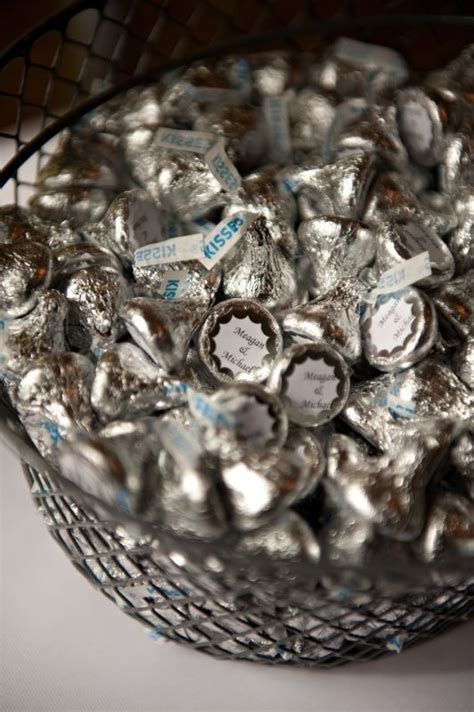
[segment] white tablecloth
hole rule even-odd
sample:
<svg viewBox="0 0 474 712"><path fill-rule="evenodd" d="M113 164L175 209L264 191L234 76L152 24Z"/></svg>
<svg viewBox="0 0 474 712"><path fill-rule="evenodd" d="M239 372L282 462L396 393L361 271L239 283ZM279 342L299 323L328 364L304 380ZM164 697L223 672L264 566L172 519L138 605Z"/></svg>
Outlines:
<svg viewBox="0 0 474 712"><path fill-rule="evenodd" d="M30 499L26 482L15 458L0 447L2 569L1 574L1 677L0 708L2 712L86 712L192 712L264 712L473 712L474 623L469 623L399 655L393 654L375 662L348 666L333 671L303 670L219 661L172 643L154 642L147 637L145 630L93 589L73 567L48 533Z"/></svg>

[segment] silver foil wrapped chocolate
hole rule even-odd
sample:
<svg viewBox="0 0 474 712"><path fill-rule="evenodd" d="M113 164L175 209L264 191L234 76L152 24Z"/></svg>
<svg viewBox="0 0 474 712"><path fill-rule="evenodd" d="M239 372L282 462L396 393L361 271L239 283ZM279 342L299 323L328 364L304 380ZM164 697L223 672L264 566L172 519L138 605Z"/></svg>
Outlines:
<svg viewBox="0 0 474 712"><path fill-rule="evenodd" d="M86 241L81 241L61 246L53 250L55 283L63 283L64 279L81 270L93 267L100 267L106 270L120 274L123 272L118 258L111 252L107 249Z"/></svg>
<svg viewBox="0 0 474 712"><path fill-rule="evenodd" d="M100 188L76 186L71 185L68 189L51 191L38 192L30 199L29 204L33 211L43 220L59 224L66 222L73 229L79 228L85 224L99 220L104 214L114 195L111 191Z"/></svg>
<svg viewBox="0 0 474 712"><path fill-rule="evenodd" d="M303 499L314 492L320 483L325 472L326 466L326 458L321 440L315 434L306 429L295 426L291 426L285 448L309 465L306 478L301 478L299 485L299 499Z"/></svg>
<svg viewBox="0 0 474 712"><path fill-rule="evenodd" d="M16 390L15 403L20 417L29 435L43 456L49 458L53 457L59 442L67 439L77 430L89 430L93 424L93 414L90 401L90 395L94 371L93 363L83 355L66 352L56 354L51 354L31 363L19 382Z"/></svg>
<svg viewBox="0 0 474 712"><path fill-rule="evenodd" d="M184 364L192 337L202 322L207 312L207 305L180 300L154 299L143 297L137 297L126 302L121 310L121 316L130 334L135 341L155 362L159 364L169 372L179 371Z"/></svg>
<svg viewBox="0 0 474 712"><path fill-rule="evenodd" d="M111 507L131 516L139 516L149 508L159 483L159 475L157 466L158 446L151 427L147 421L137 420L133 421L117 421L104 428L97 434L81 432L75 433L66 443L62 443L57 457L61 474L86 493L95 497Z"/></svg>
<svg viewBox="0 0 474 712"><path fill-rule="evenodd" d="M442 158L444 147L444 127L443 115L438 104L421 88L407 88L398 92L396 99L399 129L402 138L413 160L421 165L430 167L436 165Z"/></svg>
<svg viewBox="0 0 474 712"><path fill-rule="evenodd" d="M285 333L291 335L293 341L300 342L307 340L325 342L339 351L346 361L350 364L357 362L361 356L362 348L360 329L360 314L361 286L348 279L342 282L320 299L303 304L287 311L282 320L282 326Z"/></svg>
<svg viewBox="0 0 474 712"><path fill-rule="evenodd" d="M282 336L277 322L268 310L255 301L240 299L230 299L219 304L211 310L202 327L197 340L198 352L207 373L212 380L220 382L245 381L261 382L267 378L274 362L282 348Z"/></svg>
<svg viewBox="0 0 474 712"><path fill-rule="evenodd" d="M53 261L51 252L49 248L39 243L27 241L13 244L0 244L0 313L8 317L18 317L30 311L36 303L41 292L48 288L51 282L52 276Z"/></svg>
<svg viewBox="0 0 474 712"><path fill-rule="evenodd" d="M451 449L451 461L459 474L462 476L464 487L472 501L474 501L474 432L472 427L461 434Z"/></svg>
<svg viewBox="0 0 474 712"><path fill-rule="evenodd" d="M294 300L297 290L296 274L293 266L283 251L272 237L272 229L264 217L257 217L249 226L236 246L224 259L224 273L222 285L224 293L227 298L240 298L256 300L265 307L271 310L278 310L286 307Z"/></svg>
<svg viewBox="0 0 474 712"><path fill-rule="evenodd" d="M389 452L405 443L406 424L415 424L434 419L458 422L469 421L474 414L474 397L464 385L447 366L432 359L425 359L419 364L396 375L390 374L354 386L341 415L351 426L377 448Z"/></svg>
<svg viewBox="0 0 474 712"><path fill-rule="evenodd" d="M237 383L220 386L215 392L209 395L192 392L188 393L189 407L203 433L203 441L206 449L223 454L230 454L239 447L258 450L281 447L286 439L288 428L288 420L282 405L277 397L262 386L254 383Z"/></svg>
<svg viewBox="0 0 474 712"><path fill-rule="evenodd" d="M46 227L26 208L13 204L11 205L5 205L0 207L0 243L6 242L13 243L27 241L39 242L43 244L47 243L48 231Z"/></svg>
<svg viewBox="0 0 474 712"><path fill-rule="evenodd" d="M349 395L350 380L347 366L339 353L322 342L313 342L288 347L277 360L268 379L268 386L279 394L291 422L304 426L315 427L331 420L342 410Z"/></svg>
<svg viewBox="0 0 474 712"><path fill-rule="evenodd" d="M334 215L353 218L359 218L363 215L368 193L375 176L375 158L372 152L357 151L341 158L334 163L313 168L303 168L296 176L298 199L301 215L305 221L319 215Z"/></svg>
<svg viewBox="0 0 474 712"><path fill-rule="evenodd" d="M438 332L436 313L432 302L424 293L416 289L410 287L393 293L379 297L375 305L367 305L361 320L361 331L365 357L370 365L382 371L398 371L413 365L425 357L433 346Z"/></svg>
<svg viewBox="0 0 474 712"><path fill-rule="evenodd" d="M175 300L181 300L209 305L213 303L220 285L222 273L221 267L217 265L210 270L208 270L196 260L188 262L182 262L165 265L146 265L142 266L140 262L134 261L133 268L133 274L138 286L136 291L142 291L145 296Z"/></svg>
<svg viewBox="0 0 474 712"><path fill-rule="evenodd" d="M377 235L377 266L384 271L420 253L427 251L430 259L431 275L416 282L421 287L433 287L448 281L453 277L455 268L453 256L446 245L437 235L434 231L414 220L401 220L381 225Z"/></svg>
<svg viewBox="0 0 474 712"><path fill-rule="evenodd" d="M426 501L426 488L431 479L436 476L437 466L446 456L453 428L449 423L438 429L437 425L424 428L407 430L405 446L399 450L377 456L366 456L353 440L343 435L333 435L328 448L327 485L336 500L355 511L356 516L373 524L381 533L400 540L412 540L420 534L424 524Z"/></svg>
<svg viewBox="0 0 474 712"><path fill-rule="evenodd" d="M164 410L186 402L187 385L183 380L170 377L163 368L149 360L147 356L136 346L130 343L120 343L108 347L99 357L92 387L91 400L93 407L102 419L106 420L119 418L149 415L155 411Z"/></svg>
<svg viewBox="0 0 474 712"><path fill-rule="evenodd" d="M474 330L474 270L470 270L469 272L452 280L448 283L440 286L432 292L432 298L438 312L463 338L473 334Z"/></svg>
<svg viewBox="0 0 474 712"><path fill-rule="evenodd" d="M70 306L67 331L68 339L71 345L80 349L100 349L113 342L126 331L119 317L119 310L130 293L129 285L121 275L116 272L100 266L96 266L80 270L69 277L66 282L64 292Z"/></svg>
<svg viewBox="0 0 474 712"><path fill-rule="evenodd" d="M66 351L65 332L65 322L68 310L68 305L64 296L55 290L46 290L39 295L38 300L34 308L24 316L6 321L6 333L3 339L3 370L10 374L20 375L27 368L31 361L58 352Z"/></svg>
<svg viewBox="0 0 474 712"><path fill-rule="evenodd" d="M348 278L357 276L361 270L372 262L375 257L375 241L374 234L361 222L347 218L323 215L301 223L298 230L298 237L311 266L310 282L308 286L313 296L320 297L325 295L342 281Z"/></svg>
<svg viewBox="0 0 474 712"><path fill-rule="evenodd" d="M426 561L433 563L439 563L443 562L453 565L460 564L463 560L472 567L472 558L474 554L474 503L463 497L454 493L439 493L434 500L428 514L426 525L416 551Z"/></svg>
<svg viewBox="0 0 474 712"><path fill-rule="evenodd" d="M474 391L474 336L472 334L456 352L453 358L453 364L454 370L458 376L470 389Z"/></svg>
<svg viewBox="0 0 474 712"><path fill-rule="evenodd" d="M248 532L240 537L236 546L237 552L244 555L259 555L268 557L272 560L294 560L309 561L316 564L320 558L320 546L312 530L299 515L294 512L290 511L283 514L274 522L255 532Z"/></svg>
<svg viewBox="0 0 474 712"><path fill-rule="evenodd" d="M335 101L330 95L307 87L297 92L289 105L290 132L293 148L297 151L321 151L336 113Z"/></svg>

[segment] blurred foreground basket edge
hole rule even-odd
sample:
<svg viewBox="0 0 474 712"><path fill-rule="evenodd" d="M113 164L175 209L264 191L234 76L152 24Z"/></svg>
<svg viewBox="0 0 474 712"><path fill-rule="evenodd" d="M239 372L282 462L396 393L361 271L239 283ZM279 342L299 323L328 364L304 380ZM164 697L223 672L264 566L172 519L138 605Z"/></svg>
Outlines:
<svg viewBox="0 0 474 712"><path fill-rule="evenodd" d="M6 51L0 59L0 97L1 203L25 203L34 188L32 182L54 136L77 118L112 95L167 68L212 54L273 48L316 49L341 34L399 49L414 69L423 71L445 64L474 39L474 17L467 17L471 2L417 2L415 13L409 0L384 3L377 0L309 2L304 0L156 0L80 0L42 23ZM152 638L172 639L221 658L331 667L355 660L368 660L428 638L474 613L474 582L458 579L426 592L391 597L369 589L354 595L342 585L330 595L312 575L283 565L268 572L233 560L229 553L220 559L196 547L186 559L181 553L172 553L173 542L131 534L99 520L62 489L62 481L44 471L20 425L8 411L1 419L1 427L9 429L9 440L29 464L23 466L35 502L50 531L75 566L98 588L125 612L148 627ZM97 78L106 91L97 91Z"/></svg>

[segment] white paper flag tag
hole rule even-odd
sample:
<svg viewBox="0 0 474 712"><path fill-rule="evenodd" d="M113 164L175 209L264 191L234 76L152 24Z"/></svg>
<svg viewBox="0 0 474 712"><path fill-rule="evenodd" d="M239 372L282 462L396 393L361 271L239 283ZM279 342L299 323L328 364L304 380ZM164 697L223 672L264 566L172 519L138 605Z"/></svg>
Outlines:
<svg viewBox="0 0 474 712"><path fill-rule="evenodd" d="M135 251L134 256L134 265L140 267L169 264L173 263L198 259L202 261L203 251L203 235L199 233L181 236L148 245Z"/></svg>
<svg viewBox="0 0 474 712"><path fill-rule="evenodd" d="M377 287L370 291L365 299L366 302L372 304L376 302L378 296L382 294L389 294L395 292L413 284L431 275L431 269L429 252L425 251L406 261L388 270L381 275Z"/></svg>
<svg viewBox="0 0 474 712"><path fill-rule="evenodd" d="M223 137L211 133L164 128L160 128L156 134L155 143L159 146L175 150L195 153L203 156L211 171L225 191L232 193L237 191L241 184L241 176L225 152L225 142Z"/></svg>
<svg viewBox="0 0 474 712"><path fill-rule="evenodd" d="M227 217L223 220L209 233L205 237L203 256L201 260L203 265L210 269L215 265L236 245L256 216L252 213L246 212L238 212Z"/></svg>
<svg viewBox="0 0 474 712"><path fill-rule="evenodd" d="M285 161L290 155L292 150L289 120L288 104L293 94L292 92L286 92L285 94L277 96L266 97L264 100L263 109L270 137L271 151L274 159L278 161Z"/></svg>
<svg viewBox="0 0 474 712"><path fill-rule="evenodd" d="M224 140L220 138L211 149L205 154L205 159L212 173L226 191L232 193L236 192L240 188L241 182L241 176L226 154Z"/></svg>
<svg viewBox="0 0 474 712"><path fill-rule="evenodd" d="M162 147L177 150L190 152L200 154L206 154L209 149L213 146L216 141L216 135L204 132L192 131L164 128L160 128L157 132L155 139L155 144Z"/></svg>
<svg viewBox="0 0 474 712"><path fill-rule="evenodd" d="M222 427L231 429L235 426L235 421L230 414L223 411L215 404L209 396L188 389L188 402L189 408L194 417L200 422L213 425L218 427Z"/></svg>
<svg viewBox="0 0 474 712"><path fill-rule="evenodd" d="M186 428L178 422L169 421L165 422L161 422L157 429L158 435L164 446L169 452L178 465L184 469L188 468L192 468L196 466L202 451L197 441L190 430Z"/></svg>
<svg viewBox="0 0 474 712"><path fill-rule="evenodd" d="M165 271L159 290L158 289L160 295L169 300L173 300L178 299L186 295L188 291L188 279L189 273L185 270L170 270Z"/></svg>

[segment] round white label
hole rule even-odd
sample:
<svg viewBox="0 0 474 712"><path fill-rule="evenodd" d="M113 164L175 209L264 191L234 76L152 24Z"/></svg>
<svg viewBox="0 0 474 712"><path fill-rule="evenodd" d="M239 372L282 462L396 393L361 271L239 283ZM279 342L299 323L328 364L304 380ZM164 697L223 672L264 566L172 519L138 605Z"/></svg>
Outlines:
<svg viewBox="0 0 474 712"><path fill-rule="evenodd" d="M409 101L402 109L400 122L403 135L413 149L417 152L423 153L429 150L433 139L433 132L432 123L427 109L417 102Z"/></svg>
<svg viewBox="0 0 474 712"><path fill-rule="evenodd" d="M335 372L335 367L325 362L323 358L309 358L302 362L294 364L291 371L286 380L286 388L284 394L287 399L300 410L310 414L315 414L331 409L332 404L338 397L337 389L340 381Z"/></svg>
<svg viewBox="0 0 474 712"><path fill-rule="evenodd" d="M369 329L369 337L374 349L378 352L386 351L389 356L396 348L401 348L412 333L412 327L415 317L412 307L412 303L399 296L389 296L374 308Z"/></svg>
<svg viewBox="0 0 474 712"><path fill-rule="evenodd" d="M230 370L234 377L243 372L250 373L253 369L261 367L264 359L269 353L268 343L269 337L264 333L262 324L253 322L248 316L242 317L233 316L228 322L221 323L217 332L213 337L214 347L212 355L220 361L219 369L225 368Z"/></svg>

